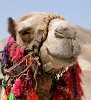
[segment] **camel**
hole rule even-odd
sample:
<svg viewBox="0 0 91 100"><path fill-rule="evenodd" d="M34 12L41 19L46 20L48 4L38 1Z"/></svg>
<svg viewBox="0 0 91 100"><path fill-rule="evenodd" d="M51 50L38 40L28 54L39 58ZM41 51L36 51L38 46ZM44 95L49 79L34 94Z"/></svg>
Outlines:
<svg viewBox="0 0 91 100"><path fill-rule="evenodd" d="M62 72L60 73L61 76L70 68L76 63L78 62L78 57L81 51L80 45L79 44L76 39L76 31L73 26L69 24L64 17L56 14L51 14L45 13L35 12L26 15L22 17L17 21L15 21L11 18L8 19L8 30L15 39L18 45L26 47L28 49L33 49L35 53L39 55L42 65L42 67L43 73L47 73L52 74L50 75L43 75L43 79L40 75L39 77L41 78L38 80L37 81L37 86L36 91L40 100L51 100L51 98L52 94L50 93L52 82L53 81L51 76L51 75L58 74L57 75L57 76L58 80L60 76L58 76L59 74L56 73L59 73L62 69ZM43 83L40 82L42 81ZM47 89L44 89L45 88Z"/></svg>

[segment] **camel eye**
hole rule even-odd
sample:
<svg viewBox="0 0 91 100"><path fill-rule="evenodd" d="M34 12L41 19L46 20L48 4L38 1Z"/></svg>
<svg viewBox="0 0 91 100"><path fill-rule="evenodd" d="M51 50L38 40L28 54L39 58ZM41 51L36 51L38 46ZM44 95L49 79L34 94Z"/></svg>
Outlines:
<svg viewBox="0 0 91 100"><path fill-rule="evenodd" d="M20 35L24 35L28 34L33 33L33 28L29 27L28 27L24 29L23 29L18 32Z"/></svg>
<svg viewBox="0 0 91 100"><path fill-rule="evenodd" d="M21 30L23 31L19 31L20 36L21 35L24 35L29 34L29 31Z"/></svg>

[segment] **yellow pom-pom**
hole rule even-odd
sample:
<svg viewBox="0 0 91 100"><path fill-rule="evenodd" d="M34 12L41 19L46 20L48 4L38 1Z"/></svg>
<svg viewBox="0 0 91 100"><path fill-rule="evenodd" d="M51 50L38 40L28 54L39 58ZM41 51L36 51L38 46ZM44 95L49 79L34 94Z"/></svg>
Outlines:
<svg viewBox="0 0 91 100"><path fill-rule="evenodd" d="M4 95L3 98L3 100L8 100L10 98L6 95Z"/></svg>

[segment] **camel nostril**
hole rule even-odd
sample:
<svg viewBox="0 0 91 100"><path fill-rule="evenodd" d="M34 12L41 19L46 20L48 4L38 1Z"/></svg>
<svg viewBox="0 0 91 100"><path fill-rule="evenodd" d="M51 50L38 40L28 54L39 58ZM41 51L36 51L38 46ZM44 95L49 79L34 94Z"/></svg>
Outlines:
<svg viewBox="0 0 91 100"><path fill-rule="evenodd" d="M64 30L62 31L67 31L69 29L66 27L62 29Z"/></svg>

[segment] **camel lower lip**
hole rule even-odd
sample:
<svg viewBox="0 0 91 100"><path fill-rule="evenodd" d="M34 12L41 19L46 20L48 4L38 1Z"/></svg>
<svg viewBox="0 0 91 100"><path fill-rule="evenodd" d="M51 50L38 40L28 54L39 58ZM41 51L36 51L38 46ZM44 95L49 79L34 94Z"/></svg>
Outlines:
<svg viewBox="0 0 91 100"><path fill-rule="evenodd" d="M76 61L77 59L77 57L72 57L68 58L59 58L62 59L66 62L72 63Z"/></svg>

